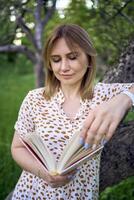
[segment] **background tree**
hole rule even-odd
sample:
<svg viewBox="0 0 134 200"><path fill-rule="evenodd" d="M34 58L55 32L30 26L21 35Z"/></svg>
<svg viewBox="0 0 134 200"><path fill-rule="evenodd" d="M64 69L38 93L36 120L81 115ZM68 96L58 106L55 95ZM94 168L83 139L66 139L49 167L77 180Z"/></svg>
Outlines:
<svg viewBox="0 0 134 200"><path fill-rule="evenodd" d="M93 40L98 53L98 71L97 76L103 76L107 68L111 68L117 62L122 51L124 47L128 46L128 41L133 37L134 31L134 14L133 16L134 1L130 0L124 0L108 1L102 0L98 1L94 0L90 1L83 0L83 1L78 0L71 1L69 5L65 11L65 20L69 22L76 23L80 24L82 27L86 29Z"/></svg>
<svg viewBox="0 0 134 200"><path fill-rule="evenodd" d="M42 40L43 32L45 28L46 25L52 16L55 10L56 2L56 0L51 0L53 1L47 0L37 0L36 2L28 0L25 1L21 0L23 1L18 1L10 2L14 4L9 4L8 11L8 12L10 19L13 17L15 18L14 24L16 25L15 30L14 32L18 30L19 28L19 33L23 33L27 38L28 40L27 45L23 44L21 45L17 45L10 43L11 44L1 45L0 48L0 52L14 52L21 53L25 54L27 58L31 60L35 67L36 82L36 86L39 87L43 85L44 83L44 76L45 78L43 67L43 62L41 54L43 41ZM4 12L4 17L7 16ZM31 26L33 22L33 27L29 27ZM0 14L2 15L4 11ZM16 34L13 35L16 36Z"/></svg>

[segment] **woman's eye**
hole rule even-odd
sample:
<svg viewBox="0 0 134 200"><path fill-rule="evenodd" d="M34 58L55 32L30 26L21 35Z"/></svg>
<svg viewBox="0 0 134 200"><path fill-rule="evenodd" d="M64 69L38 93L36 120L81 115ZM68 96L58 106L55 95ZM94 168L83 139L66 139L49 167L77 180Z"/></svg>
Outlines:
<svg viewBox="0 0 134 200"><path fill-rule="evenodd" d="M60 58L58 57L54 57L50 59L52 60L51 61L56 63L60 61Z"/></svg>
<svg viewBox="0 0 134 200"><path fill-rule="evenodd" d="M78 57L74 56L69 56L70 61L71 60L74 60Z"/></svg>
<svg viewBox="0 0 134 200"><path fill-rule="evenodd" d="M68 55L68 57L70 60L74 60L77 59L78 55L76 54L72 54Z"/></svg>

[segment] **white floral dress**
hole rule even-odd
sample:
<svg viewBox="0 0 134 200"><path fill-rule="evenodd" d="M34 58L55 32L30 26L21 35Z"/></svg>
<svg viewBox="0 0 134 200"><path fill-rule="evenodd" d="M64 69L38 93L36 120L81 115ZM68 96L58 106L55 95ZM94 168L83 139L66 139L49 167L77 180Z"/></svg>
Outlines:
<svg viewBox="0 0 134 200"><path fill-rule="evenodd" d="M82 125L86 117L92 108L101 103L108 100L122 91L130 88L132 84L121 84L117 83L111 84L98 83L94 89L94 95L92 100L87 100L81 101L79 111L72 121L65 113L62 107L62 103L64 102L64 96L61 90L53 97L48 101L45 100L43 96L44 88L35 89L29 92L25 98L21 106L19 113L17 122L15 124L15 130L23 137L30 132L36 130L48 147L52 152L57 160L58 160L68 140ZM64 186L57 188L53 188L47 184L44 180L30 173L23 170L23 171L16 185L13 195L12 200L97 200L99 192L99 172L100 158L101 152L81 166L74 179Z"/></svg>

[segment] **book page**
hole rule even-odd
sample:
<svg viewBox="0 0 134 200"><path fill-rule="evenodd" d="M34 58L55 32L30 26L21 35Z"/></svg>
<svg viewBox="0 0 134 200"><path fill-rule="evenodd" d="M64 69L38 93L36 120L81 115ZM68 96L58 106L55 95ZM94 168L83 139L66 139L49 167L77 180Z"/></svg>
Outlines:
<svg viewBox="0 0 134 200"><path fill-rule="evenodd" d="M77 131L68 142L68 143L64 149L62 154L58 162L57 166L57 170L62 171L62 170L66 164L67 162L74 153L82 146L79 142L80 135L80 131Z"/></svg>
<svg viewBox="0 0 134 200"><path fill-rule="evenodd" d="M99 151L97 150L102 150L100 149L104 147L100 145L97 147L96 148L94 151L92 148L86 149L83 147L77 152L75 152L77 153L73 155L68 161L65 166L65 168L70 166L74 163L80 160L88 155L90 156L90 155L94 156L92 155L97 154L95 153Z"/></svg>
<svg viewBox="0 0 134 200"><path fill-rule="evenodd" d="M46 161L44 163L44 159L42 162L42 157L41 157L38 155L37 154L35 151L35 149L34 151L32 147L31 149L31 146L25 141L20 137L20 139L21 141L28 150L34 157L37 161L38 162L41 164L42 164L42 165L44 169L44 170L48 172L48 170L47 166Z"/></svg>
<svg viewBox="0 0 134 200"><path fill-rule="evenodd" d="M30 144L30 146L40 158L44 163L47 167L49 172L52 173L50 172L55 172L56 170L56 162L54 157L46 146L41 137L36 133L32 133L30 134L26 137L25 137L24 141L28 143L29 146Z"/></svg>
<svg viewBox="0 0 134 200"><path fill-rule="evenodd" d="M103 149L103 146L100 146L100 147L92 152L93 153L88 154L82 158L73 163L69 166L63 169L58 171L58 173L63 175L75 169L86 162L92 157L96 155L98 153Z"/></svg>

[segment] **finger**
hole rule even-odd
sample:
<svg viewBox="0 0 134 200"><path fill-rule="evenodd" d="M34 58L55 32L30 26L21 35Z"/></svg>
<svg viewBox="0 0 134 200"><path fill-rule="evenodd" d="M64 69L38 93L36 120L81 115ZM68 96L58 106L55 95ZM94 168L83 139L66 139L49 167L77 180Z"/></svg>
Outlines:
<svg viewBox="0 0 134 200"><path fill-rule="evenodd" d="M61 176L54 177L53 181L50 182L51 187L56 187L54 188L59 187L60 187L68 183L75 178L75 174L74 173L72 174Z"/></svg>
<svg viewBox="0 0 134 200"><path fill-rule="evenodd" d="M60 187L58 186L65 184L63 183L67 183L68 179L66 178L67 179L61 178L59 178L54 176L54 177L49 180L48 183L51 187Z"/></svg>
<svg viewBox="0 0 134 200"><path fill-rule="evenodd" d="M99 145L97 144L102 143L102 140L106 137L104 136L108 133L109 127L109 122L110 124L109 120L107 121L105 121L102 123L97 131L97 135L96 133L93 143L94 144Z"/></svg>
<svg viewBox="0 0 134 200"><path fill-rule="evenodd" d="M91 147L93 143L94 139L94 133L90 132L91 133L87 133L87 136L85 141L84 148L87 149Z"/></svg>
<svg viewBox="0 0 134 200"><path fill-rule="evenodd" d="M72 170L67 173L66 174L66 175L75 174L79 171L79 168L76 168Z"/></svg>
<svg viewBox="0 0 134 200"><path fill-rule="evenodd" d="M106 134L102 133L100 134L98 134L95 138L93 142L93 144L92 148L95 149L101 142L102 144L103 138L104 140L104 135Z"/></svg>
<svg viewBox="0 0 134 200"><path fill-rule="evenodd" d="M56 188L61 187L67 184L72 180L74 179L72 178L68 179L66 181L58 183L52 183L49 185L53 188Z"/></svg>
<svg viewBox="0 0 134 200"><path fill-rule="evenodd" d="M78 171L78 169L76 169L70 172L65 175L66 177L69 181L73 179L76 175L76 174Z"/></svg>
<svg viewBox="0 0 134 200"><path fill-rule="evenodd" d="M118 125L118 122L112 121L114 122L110 124L108 132L106 134L106 139L109 140L110 140L114 133Z"/></svg>
<svg viewBox="0 0 134 200"><path fill-rule="evenodd" d="M100 126L102 122L102 119L100 117L96 117L94 121L93 121L91 126L88 130L85 140L85 146L88 146L88 144L92 145L94 141L94 139Z"/></svg>
<svg viewBox="0 0 134 200"><path fill-rule="evenodd" d="M53 182L61 183L66 182L72 178L74 175L75 177L75 175L77 171L76 169L74 170L73 170L68 173L64 175L57 175L52 177L52 182L55 183Z"/></svg>
<svg viewBox="0 0 134 200"><path fill-rule="evenodd" d="M85 139L86 135L86 134L92 123L95 118L94 113L92 112L90 112L86 119L84 123L81 131L81 136L80 134L81 138Z"/></svg>
<svg viewBox="0 0 134 200"><path fill-rule="evenodd" d="M78 173L79 168L78 170L77 168L73 170L64 175L56 175L54 176L50 175L49 185L51 185L51 187L55 188L60 187L68 183L75 178L76 174L77 171Z"/></svg>

